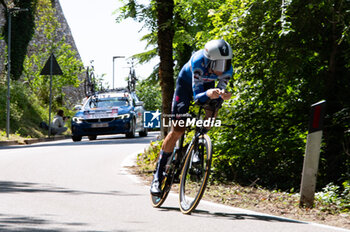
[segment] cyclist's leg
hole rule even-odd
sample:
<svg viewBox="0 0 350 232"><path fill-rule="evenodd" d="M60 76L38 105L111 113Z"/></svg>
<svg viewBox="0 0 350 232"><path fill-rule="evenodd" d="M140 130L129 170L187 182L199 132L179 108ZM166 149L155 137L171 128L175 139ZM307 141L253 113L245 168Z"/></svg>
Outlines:
<svg viewBox="0 0 350 232"><path fill-rule="evenodd" d="M172 153L173 150L177 141L179 140L184 133L186 128L178 125L177 126L173 126L171 131L170 132L164 140L163 144L162 145L162 151L166 152L167 153Z"/></svg>
<svg viewBox="0 0 350 232"><path fill-rule="evenodd" d="M163 178L163 173L165 169L166 164L169 158L172 154L172 152L178 139L180 139L185 130L185 128L181 127L173 127L171 132L168 134L163 143L162 149L161 149L154 176L153 180L156 181L161 182ZM155 192L157 191L152 191Z"/></svg>
<svg viewBox="0 0 350 232"><path fill-rule="evenodd" d="M160 182L162 179L162 174L164 170L164 168L167 162L169 157L171 156L175 146L176 142L180 139L182 135L185 131L184 127L175 126L174 128L173 126L171 132L167 135L163 142L158 161L156 171L154 175L154 178L159 180Z"/></svg>
<svg viewBox="0 0 350 232"><path fill-rule="evenodd" d="M168 159L171 155L178 139L180 139L185 131L185 127L182 127L178 125L177 126L173 126L171 131L164 140L160 154L157 164L156 170L154 175L151 187L151 194L160 194L160 188L159 190L160 183L163 178L163 173ZM173 99L172 108L172 115L174 115L173 120L185 120L180 116L187 113L192 99L192 90L190 86L186 85L186 82L179 77L176 84L176 88Z"/></svg>
<svg viewBox="0 0 350 232"><path fill-rule="evenodd" d="M176 89L173 97L172 108L172 121L174 122L178 120L183 120L185 123L186 119L184 116L189 111L189 107L192 100L192 89L190 85L184 79L181 75L177 80L176 85ZM185 131L185 124L184 122L181 127L181 123L174 124L171 131L164 140L162 147L162 150L166 152L172 153L176 143L181 137Z"/></svg>

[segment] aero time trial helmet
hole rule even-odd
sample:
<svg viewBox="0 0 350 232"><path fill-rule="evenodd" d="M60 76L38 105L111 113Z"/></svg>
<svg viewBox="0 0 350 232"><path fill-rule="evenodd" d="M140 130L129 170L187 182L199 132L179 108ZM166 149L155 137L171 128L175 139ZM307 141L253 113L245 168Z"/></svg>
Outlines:
<svg viewBox="0 0 350 232"><path fill-rule="evenodd" d="M214 71L224 72L230 69L232 56L232 49L230 45L224 40L222 39L218 39L220 40L212 40L206 43L204 49L204 56L209 60L208 64L208 68L212 69Z"/></svg>

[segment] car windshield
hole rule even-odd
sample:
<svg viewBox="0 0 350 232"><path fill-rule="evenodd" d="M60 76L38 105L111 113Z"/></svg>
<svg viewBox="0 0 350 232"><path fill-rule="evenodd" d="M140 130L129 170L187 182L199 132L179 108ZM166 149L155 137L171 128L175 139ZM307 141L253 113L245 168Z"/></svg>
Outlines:
<svg viewBox="0 0 350 232"><path fill-rule="evenodd" d="M115 97L111 98L107 98L89 99L91 100L87 103L86 108L111 108L115 107L128 106L130 105L128 99L125 97Z"/></svg>

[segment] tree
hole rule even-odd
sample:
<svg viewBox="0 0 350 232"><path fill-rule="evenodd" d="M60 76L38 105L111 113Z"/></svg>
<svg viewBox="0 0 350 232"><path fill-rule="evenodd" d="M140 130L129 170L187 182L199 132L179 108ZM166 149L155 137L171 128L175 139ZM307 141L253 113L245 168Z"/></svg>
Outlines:
<svg viewBox="0 0 350 232"><path fill-rule="evenodd" d="M12 14L12 23L11 35L12 33L11 42L11 78L15 80L19 79L22 73L23 69L23 64L27 51L27 47L34 33L35 22L34 24L36 4L37 6L37 0L33 0L25 1L16 0L12 2L11 7L18 7L22 9L27 9L27 11L17 12ZM8 43L8 14L7 10L5 14L6 18L6 22L2 31L6 42ZM5 0L2 0L1 3L6 6Z"/></svg>
<svg viewBox="0 0 350 232"><path fill-rule="evenodd" d="M162 114L171 114L171 104L173 96L174 90L174 72L173 68L174 64L173 57L173 39L174 35L173 18L173 12L174 4L172 0L156 0L157 7L158 45L158 51L160 59L159 70L159 75L160 83L162 91ZM166 136L168 132L165 130L168 128L163 128L162 133ZM166 119L169 120L169 118Z"/></svg>

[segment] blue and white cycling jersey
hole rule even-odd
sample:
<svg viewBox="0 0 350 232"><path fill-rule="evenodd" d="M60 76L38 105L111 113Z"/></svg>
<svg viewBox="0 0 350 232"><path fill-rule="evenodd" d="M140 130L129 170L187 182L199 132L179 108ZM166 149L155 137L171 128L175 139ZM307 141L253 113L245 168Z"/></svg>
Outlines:
<svg viewBox="0 0 350 232"><path fill-rule="evenodd" d="M200 50L194 53L188 63L184 66L184 70L186 74L182 76L180 74L179 78L185 78L187 82L192 81L192 87L194 100L198 99L202 102L204 102L209 98L206 94L207 87L205 89L205 83L212 82L218 80L217 88L225 89L233 73L232 65L229 70L223 73L222 75L218 76L213 73L209 73L209 71L206 67L205 63L204 50ZM187 79L192 78L189 80Z"/></svg>
<svg viewBox="0 0 350 232"><path fill-rule="evenodd" d="M176 84L176 89L174 95L173 104L172 108L173 114L180 114L187 113L192 97L196 100L198 99L201 102L206 102L209 98L206 94L206 90L213 88L215 88L215 81L218 80L217 88L225 89L233 73L233 69L231 65L230 69L219 76L213 73L209 73L206 63L206 59L204 56L204 50L199 50L193 54L189 61L184 65L179 74Z"/></svg>

